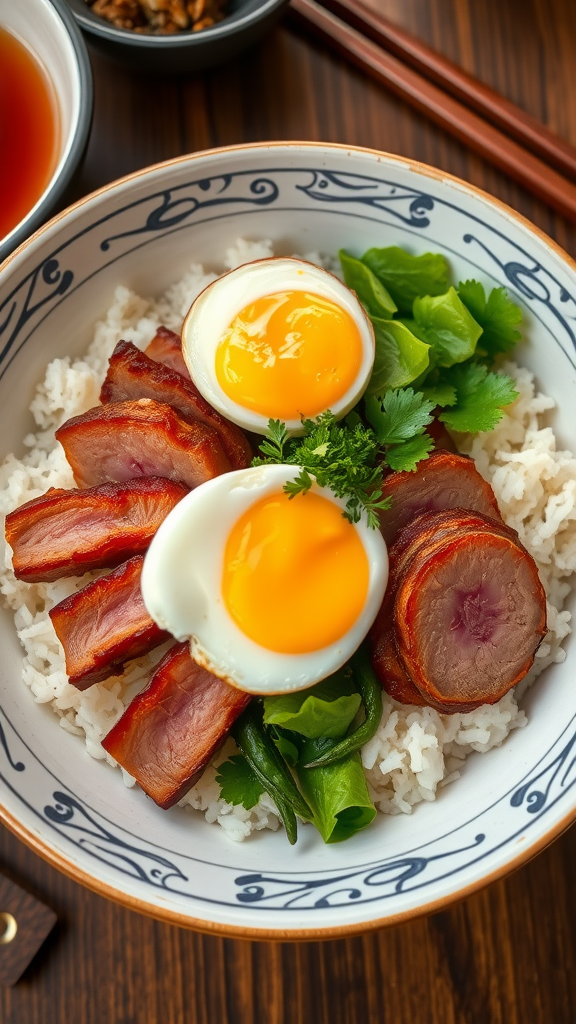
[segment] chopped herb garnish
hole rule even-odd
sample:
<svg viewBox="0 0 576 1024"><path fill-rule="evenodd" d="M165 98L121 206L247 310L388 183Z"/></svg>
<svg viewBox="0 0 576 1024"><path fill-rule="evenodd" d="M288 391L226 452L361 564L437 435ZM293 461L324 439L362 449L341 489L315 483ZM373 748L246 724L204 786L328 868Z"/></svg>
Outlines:
<svg viewBox="0 0 576 1024"><path fill-rule="evenodd" d="M329 487L338 498L346 499L345 517L352 523L359 522L363 511L371 528L377 528L379 524L378 512L389 507L389 500L380 498L383 475L382 466L377 462L380 446L374 432L365 426L360 419L352 425L345 421L338 423L330 411L324 413L316 420L306 419L302 421L304 437L288 438L284 425L278 421L269 421L269 436L260 447L263 457L254 459L252 464L256 466L273 463L300 466L300 471L293 481L288 482L284 488L291 498L308 491L314 478L320 487Z"/></svg>

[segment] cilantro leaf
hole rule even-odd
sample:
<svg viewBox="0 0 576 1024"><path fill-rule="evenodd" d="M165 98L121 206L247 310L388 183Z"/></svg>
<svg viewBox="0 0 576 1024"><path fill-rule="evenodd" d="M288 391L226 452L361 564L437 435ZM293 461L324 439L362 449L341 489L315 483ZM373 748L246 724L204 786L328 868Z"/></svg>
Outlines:
<svg viewBox="0 0 576 1024"><path fill-rule="evenodd" d="M445 380L439 379L436 383L429 386L423 386L421 389L422 394L435 406L452 406L457 402L456 390L454 385Z"/></svg>
<svg viewBox="0 0 576 1024"><path fill-rule="evenodd" d="M382 397L369 396L365 401L366 415L374 429L379 442L386 449L385 458L390 467L395 470L414 470L418 462L425 458L434 446L432 437L425 433L425 427L431 423L433 418L431 414L435 405L420 392L415 392L411 387L394 391L389 391Z"/></svg>
<svg viewBox="0 0 576 1024"><path fill-rule="evenodd" d="M414 299L422 295L437 296L447 291L449 286L447 261L441 254L428 253L415 257L398 246L383 248L371 248L360 259L374 274L389 292L401 313L411 315Z"/></svg>
<svg viewBox="0 0 576 1024"><path fill-rule="evenodd" d="M408 440L417 434L423 433L424 429L432 420L433 404L425 398L423 394L408 388L393 391L389 390L381 399L370 395L366 400L366 414L380 444L385 445L397 444Z"/></svg>
<svg viewBox="0 0 576 1024"><path fill-rule="evenodd" d="M418 339L400 320L384 320L373 317L372 322L375 335L375 359L372 373L367 390L367 394L382 394L388 389L406 386L423 373L429 366L429 346Z"/></svg>
<svg viewBox="0 0 576 1024"><path fill-rule="evenodd" d="M491 431L503 416L502 409L518 397L514 381L506 375L488 371L484 365L475 362L447 371L446 376L456 391L456 405L446 410L438 418L452 429L461 432Z"/></svg>
<svg viewBox="0 0 576 1024"><path fill-rule="evenodd" d="M397 306L384 286L367 266L358 259L351 256L344 250L340 250L339 255L346 285L355 291L360 301L365 307L371 317L390 319L397 310Z"/></svg>
<svg viewBox="0 0 576 1024"><path fill-rule="evenodd" d="M265 791L244 755L240 754L232 756L219 766L216 781L221 789L220 797L228 803L235 805L241 804L248 810L255 806Z"/></svg>
<svg viewBox="0 0 576 1024"><path fill-rule="evenodd" d="M436 365L443 367L449 367L466 360L474 354L477 342L482 334L482 328L474 319L468 309L460 299L455 289L451 287L444 295L434 297L429 295L415 299L413 306L413 315L420 333L432 347L432 352Z"/></svg>
<svg viewBox="0 0 576 1024"><path fill-rule="evenodd" d="M476 321L484 330L480 341L479 352L492 359L499 354L509 352L521 337L521 333L515 328L522 320L522 310L509 299L505 288L501 287L492 289L487 300L484 288L480 282L470 280L459 284L457 293Z"/></svg>
<svg viewBox="0 0 576 1024"><path fill-rule="evenodd" d="M429 453L434 447L434 440L428 433L422 433L400 444L392 446L387 452L386 459L390 467L395 471L414 471L418 463L423 459L427 458Z"/></svg>

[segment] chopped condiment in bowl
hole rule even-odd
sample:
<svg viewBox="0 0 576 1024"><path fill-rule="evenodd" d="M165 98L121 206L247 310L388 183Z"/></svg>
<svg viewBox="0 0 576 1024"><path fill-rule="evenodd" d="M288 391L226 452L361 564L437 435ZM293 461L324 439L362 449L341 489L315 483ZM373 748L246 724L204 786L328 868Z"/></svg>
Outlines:
<svg viewBox="0 0 576 1024"><path fill-rule="evenodd" d="M224 19L227 0L85 0L94 13L112 23L115 27L132 30L138 33L166 35L188 30L197 31L211 27Z"/></svg>

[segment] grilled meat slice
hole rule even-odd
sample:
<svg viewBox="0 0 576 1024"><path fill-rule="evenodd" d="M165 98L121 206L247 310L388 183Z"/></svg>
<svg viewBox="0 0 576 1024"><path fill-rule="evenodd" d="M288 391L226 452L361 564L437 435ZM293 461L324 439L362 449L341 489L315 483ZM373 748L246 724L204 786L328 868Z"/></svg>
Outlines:
<svg viewBox="0 0 576 1024"><path fill-rule="evenodd" d="M426 702L408 675L399 657L396 646L393 613L393 601L390 596L386 597L378 615L370 631L370 639L372 654L372 664L376 675L385 691L394 699L404 704L423 706Z"/></svg>
<svg viewBox="0 0 576 1024"><path fill-rule="evenodd" d="M190 380L190 375L183 357L181 339L178 334L161 325L155 336L149 344L145 351L148 357L169 367Z"/></svg>
<svg viewBox="0 0 576 1024"><path fill-rule="evenodd" d="M102 576L59 603L49 613L56 633L64 649L67 673L71 683L81 690L112 675L121 674L127 661L147 653L167 640L170 635L159 628L148 615L141 595L140 582L144 556L139 555L130 559L108 574Z"/></svg>
<svg viewBox="0 0 576 1024"><path fill-rule="evenodd" d="M215 429L232 468L241 469L250 465L252 452L248 442L241 429L221 416L203 397L190 379L143 353L130 342L119 341L109 361L109 368L101 390L100 399L102 403L119 402L143 398L147 398L170 405L186 423L203 423Z"/></svg>
<svg viewBox="0 0 576 1024"><path fill-rule="evenodd" d="M472 459L440 448L419 464L417 471L392 473L384 479L383 496L393 498L392 507L381 514L381 530L388 545L393 543L400 529L417 516L425 512L434 512L455 507L474 510L501 521L497 503L491 487L479 474Z"/></svg>
<svg viewBox="0 0 576 1024"><path fill-rule="evenodd" d="M138 477L164 477L192 488L229 470L230 464L215 430L205 424L184 422L169 405L146 399L96 406L82 415L69 419L56 432L56 437L62 445L78 486L84 488L110 481L122 482Z"/></svg>
<svg viewBox="0 0 576 1024"><path fill-rule="evenodd" d="M404 527L389 550L389 579L384 601L370 632L373 667L385 691L395 699L406 704L430 704L443 712L448 710L441 702L437 702L427 694L421 694L398 652L397 635L394 612L396 593L405 573L416 556L423 551L428 555L457 533L461 535L471 530L484 530L509 538L518 543L517 533L504 524L482 514L464 509L449 509L433 514L422 514ZM485 702L481 696L474 706L479 706Z"/></svg>
<svg viewBox="0 0 576 1024"><path fill-rule="evenodd" d="M535 562L515 538L483 524L482 527L448 531L439 542L423 546L407 561L398 584L394 604L394 624L397 649L406 672L428 704L446 713L467 712L483 704L495 703L528 672L546 629L546 600Z"/></svg>
<svg viewBox="0 0 576 1024"><path fill-rule="evenodd" d="M135 777L142 789L161 807L168 808L180 800L200 776L225 738L235 720L248 704L251 696L232 687L199 665L191 658L188 643L179 643L170 649L161 662L147 687L136 696L122 716L103 741L103 746L125 770Z"/></svg>
<svg viewBox="0 0 576 1024"><path fill-rule="evenodd" d="M188 491L182 485L162 478L148 477L121 483L109 483L82 490L77 489L67 490L52 488L45 494L21 506L6 517L6 538L13 551L13 566L16 577L27 582L48 582L69 576L81 575L91 570L114 567L134 555L145 551L162 521Z"/></svg>

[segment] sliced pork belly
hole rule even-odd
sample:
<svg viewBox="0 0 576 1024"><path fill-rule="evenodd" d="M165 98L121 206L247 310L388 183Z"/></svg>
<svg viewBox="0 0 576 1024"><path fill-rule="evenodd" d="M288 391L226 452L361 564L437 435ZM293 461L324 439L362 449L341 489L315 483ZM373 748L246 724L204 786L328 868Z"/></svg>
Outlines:
<svg viewBox="0 0 576 1024"><path fill-rule="evenodd" d="M147 356L169 367L190 380L190 375L183 356L180 336L164 326L160 326L155 336L145 350Z"/></svg>
<svg viewBox="0 0 576 1024"><path fill-rule="evenodd" d="M122 716L103 741L103 746L125 770L135 777L142 789L161 807L168 808L182 798L202 773L225 738L235 720L249 703L250 695L233 688L194 662L190 655L188 643L180 643L171 648L159 665L148 686L136 696Z"/></svg>
<svg viewBox="0 0 576 1024"><path fill-rule="evenodd" d="M204 424L184 422L170 406L146 398L95 407L82 415L69 419L56 432L56 437L62 445L78 486L84 488L107 482L122 482L139 477L164 477L192 488L229 470L230 463L222 448L216 430Z"/></svg>
<svg viewBox="0 0 576 1024"><path fill-rule="evenodd" d="M383 496L392 498L392 507L381 514L381 530L388 545L392 544L400 529L417 516L425 512L434 512L455 507L474 510L499 520L501 519L496 500L491 487L479 474L472 459L446 450L437 450L420 463L416 471L392 473L384 479Z"/></svg>
<svg viewBox="0 0 576 1024"><path fill-rule="evenodd" d="M165 479L152 477L133 480L123 483L109 483L82 490L77 489L67 490L52 488L45 494L21 506L6 517L6 538L13 551L13 566L16 577L27 582L50 582L64 577L81 575L93 569L112 568L134 555L145 551L162 521L188 491L183 485Z"/></svg>
<svg viewBox="0 0 576 1024"><path fill-rule="evenodd" d="M147 398L170 405L186 423L204 423L215 429L232 468L239 469L248 467L252 458L252 451L245 436L239 427L225 419L205 400L191 380L165 365L150 358L129 342L119 341L109 361L109 368L101 390L100 399L102 403L120 402L142 398Z"/></svg>
<svg viewBox="0 0 576 1024"><path fill-rule="evenodd" d="M546 629L546 599L534 560L513 536L507 535L497 524L495 530L487 526L447 531L441 540L422 545L406 563L397 587L394 604L394 625L397 650L407 674L427 703L446 713L467 712L481 705L494 703L527 674Z"/></svg>
<svg viewBox="0 0 576 1024"><path fill-rule="evenodd" d="M100 577L58 604L49 613L56 633L64 649L67 673L71 683L81 690L112 675L121 673L127 661L147 653L167 640L169 635L158 627L149 616L141 596L140 581L144 556L140 555L132 558L110 573Z"/></svg>

